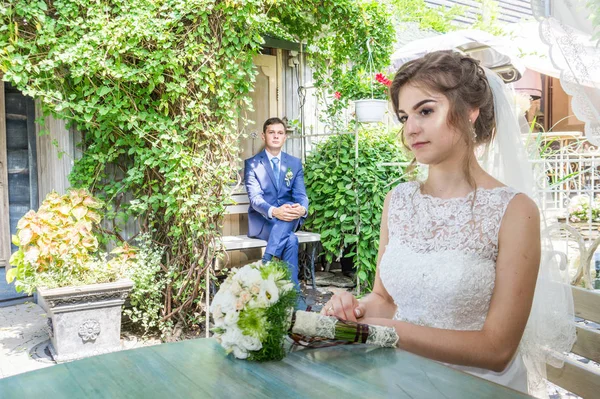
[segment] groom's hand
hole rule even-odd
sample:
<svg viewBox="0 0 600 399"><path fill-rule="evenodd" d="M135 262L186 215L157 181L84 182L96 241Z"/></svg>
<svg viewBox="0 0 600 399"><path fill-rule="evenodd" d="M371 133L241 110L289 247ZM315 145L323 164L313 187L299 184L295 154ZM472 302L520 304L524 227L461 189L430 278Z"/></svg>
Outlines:
<svg viewBox="0 0 600 399"><path fill-rule="evenodd" d="M296 216L297 212L290 204L289 204L285 204L281 206L273 209L272 215L276 218L283 221L292 221L299 218Z"/></svg>
<svg viewBox="0 0 600 399"><path fill-rule="evenodd" d="M291 205L292 210L296 213L297 218L300 218L306 215L307 211L303 206L297 203L295 203Z"/></svg>

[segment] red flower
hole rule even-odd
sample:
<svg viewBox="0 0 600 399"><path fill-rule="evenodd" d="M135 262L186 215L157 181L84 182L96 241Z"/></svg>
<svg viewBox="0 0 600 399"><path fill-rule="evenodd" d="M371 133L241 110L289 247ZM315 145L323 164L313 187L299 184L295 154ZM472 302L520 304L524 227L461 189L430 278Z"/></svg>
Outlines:
<svg viewBox="0 0 600 399"><path fill-rule="evenodd" d="M380 83L386 86L386 87L390 87L392 83L392 81L386 77L386 76L381 73L377 73L375 77L376 80Z"/></svg>
<svg viewBox="0 0 600 399"><path fill-rule="evenodd" d="M335 99L339 100L341 97L341 93L337 91L334 94Z"/></svg>

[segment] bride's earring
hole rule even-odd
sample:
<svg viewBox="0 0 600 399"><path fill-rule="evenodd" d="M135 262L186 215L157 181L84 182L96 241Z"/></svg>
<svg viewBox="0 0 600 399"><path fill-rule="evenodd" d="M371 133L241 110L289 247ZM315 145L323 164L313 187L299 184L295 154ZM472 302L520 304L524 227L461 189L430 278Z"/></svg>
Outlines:
<svg viewBox="0 0 600 399"><path fill-rule="evenodd" d="M471 119L469 119L469 122L471 126L470 131L472 138L472 140L475 144L477 140L477 134L475 129L474 124L473 124Z"/></svg>

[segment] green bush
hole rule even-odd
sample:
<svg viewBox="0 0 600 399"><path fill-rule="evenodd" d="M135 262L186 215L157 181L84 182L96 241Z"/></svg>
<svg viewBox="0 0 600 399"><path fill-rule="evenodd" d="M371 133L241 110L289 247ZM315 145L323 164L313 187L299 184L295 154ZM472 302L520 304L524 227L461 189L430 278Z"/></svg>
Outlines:
<svg viewBox="0 0 600 399"><path fill-rule="evenodd" d="M317 86L326 87L350 60L365 65L364 37L376 43L373 59L376 66L389 58L394 38L393 25L387 14L387 5L375 0L292 0L281 2L266 0L223 1L217 0L13 0L0 2L0 67L3 78L25 94L38 99L44 113L66 121L82 134L82 157L76 160L70 178L72 186L86 188L109 205L106 217L118 236L120 220L136 219L142 232L153 231L153 239L165 249L165 263L173 269L172 282L163 286L165 317L176 324L190 326L203 318L206 269L211 267L215 252L213 243L218 236L231 184L235 182L240 138L238 126L244 120L240 110L248 107L257 70L252 60L261 51L267 35L303 44L313 69Z"/></svg>
<svg viewBox="0 0 600 399"><path fill-rule="evenodd" d="M12 255L9 262L13 266L6 274L7 283L15 282L15 290L31 294L39 287L52 288L110 282L118 280L135 256L135 250L125 243L112 251L113 257L109 261L107 253L99 251L98 228L103 216L102 211L104 204L95 198L86 190L71 190L66 194L61 196L54 192L49 193L37 211L30 210L17 223L17 234L12 237L13 244L19 247Z"/></svg>
<svg viewBox="0 0 600 399"><path fill-rule="evenodd" d="M123 311L133 323L140 325L146 333L158 329L164 336L170 329L173 323L169 320L165 321L164 292L173 279L174 269L167 270L162 261L165 250L153 242L148 232L139 236L137 240L138 249L135 260L127 270L127 276L132 280L134 284L129 296L132 307Z"/></svg>
<svg viewBox="0 0 600 399"><path fill-rule="evenodd" d="M349 134L336 135L319 144L317 148L306 160L305 173L307 192L310 202L310 214L305 228L321 233L321 240L328 263L340 257L345 248L351 248L358 242L358 253L349 253L353 258L359 279L370 289L374 281L379 243L381 216L386 193L402 180L403 173L401 168L379 165L385 162L405 162L406 160L395 133L379 133L374 130L362 130L359 134L358 166L355 162L355 145L354 136ZM357 224L361 228L357 236Z"/></svg>

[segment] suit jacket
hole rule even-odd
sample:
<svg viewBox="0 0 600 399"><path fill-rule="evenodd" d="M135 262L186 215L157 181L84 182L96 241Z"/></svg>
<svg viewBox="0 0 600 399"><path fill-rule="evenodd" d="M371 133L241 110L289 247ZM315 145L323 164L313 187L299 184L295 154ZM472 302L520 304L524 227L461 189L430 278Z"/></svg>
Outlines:
<svg viewBox="0 0 600 399"><path fill-rule="evenodd" d="M300 159L282 152L280 154L280 166L279 189L276 188L274 172L265 149L253 157L245 160L245 184L249 198L250 206L248 211L249 221L249 237L255 237L259 235L268 219L268 211L271 206L278 207L287 203L298 203L308 210L309 203L305 188L302 164ZM293 176L286 183L286 175L289 168ZM300 225L304 222L305 216L300 219Z"/></svg>

